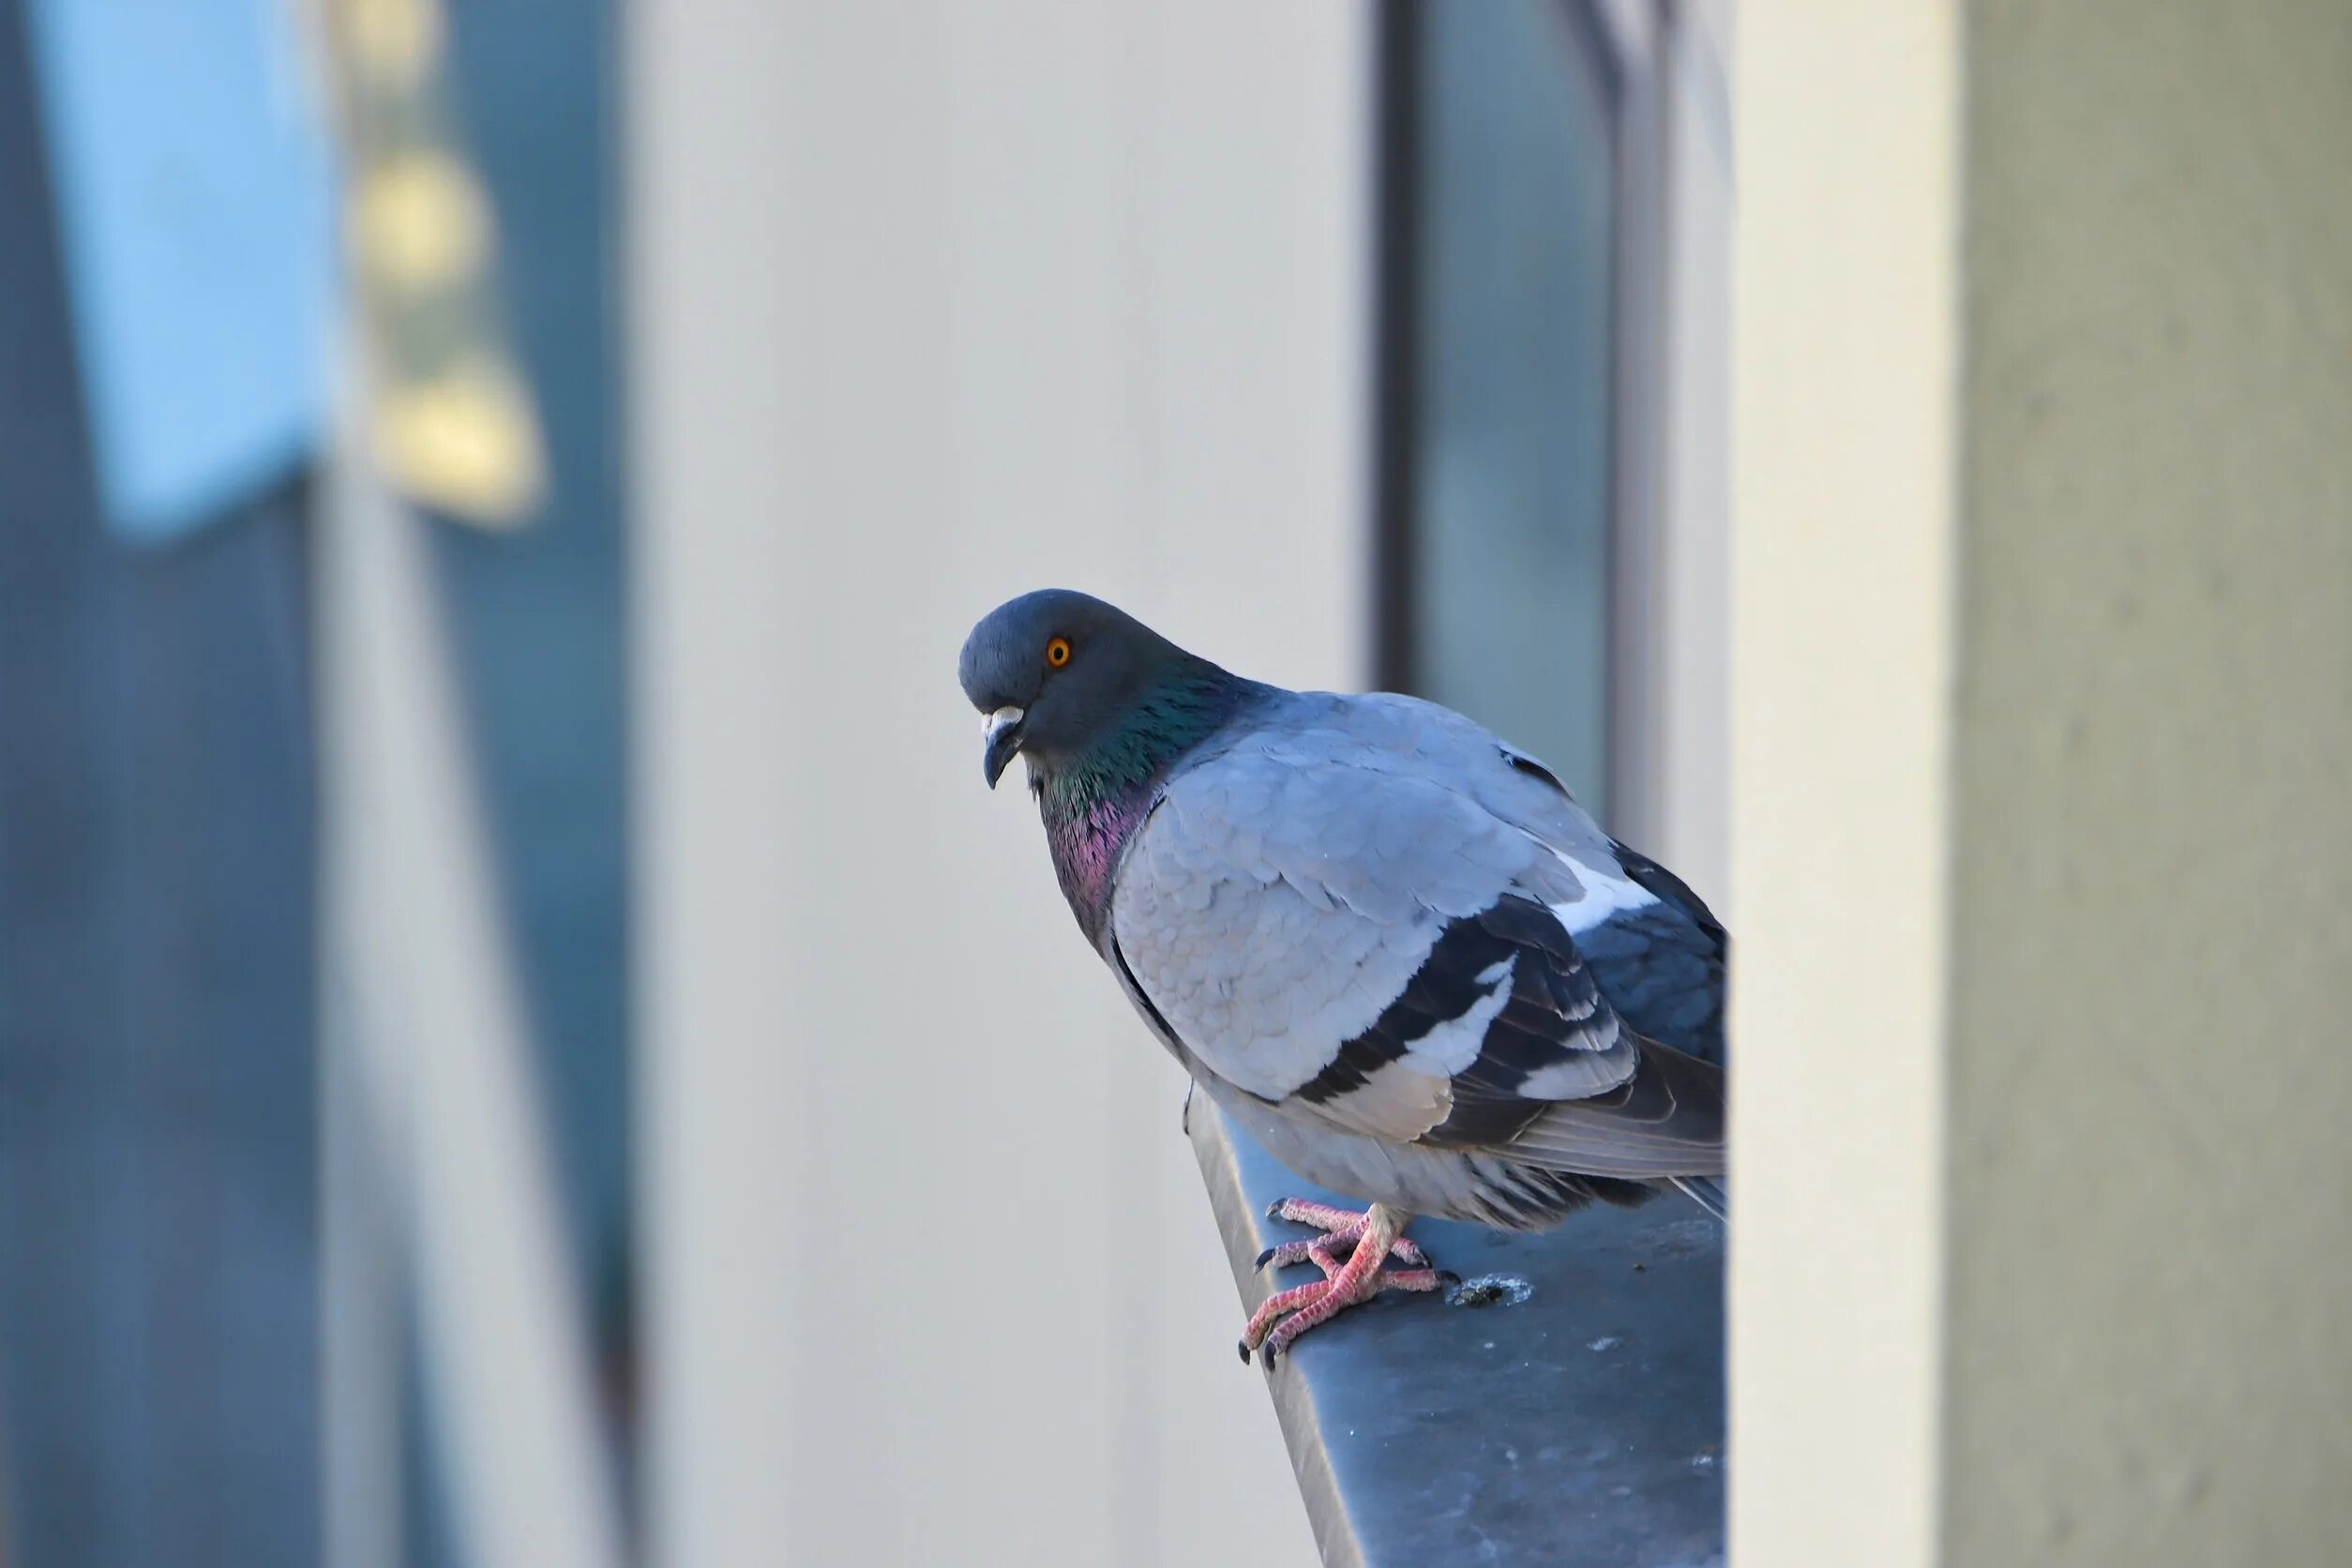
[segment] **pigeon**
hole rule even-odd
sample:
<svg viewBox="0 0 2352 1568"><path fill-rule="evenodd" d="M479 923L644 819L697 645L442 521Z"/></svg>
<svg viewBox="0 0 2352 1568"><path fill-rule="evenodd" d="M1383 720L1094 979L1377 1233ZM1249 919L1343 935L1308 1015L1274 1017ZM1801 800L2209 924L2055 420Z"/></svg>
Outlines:
<svg viewBox="0 0 2352 1568"><path fill-rule="evenodd" d="M1295 1175L1366 1204L1363 1212L1288 1199L1269 1212L1320 1233L1268 1251L1259 1265L1313 1261L1323 1278L1271 1296L1246 1323L1239 1353L1274 1361L1303 1334L1383 1290L1433 1291L1450 1281L1402 1231L1418 1215L1517 1230L1546 1229L1588 1203L1636 1204L1670 1184L1725 1218L1725 928L1680 878L1606 834L1545 765L1454 710L1411 696L1293 691L1238 676L1178 646L1105 601L1053 588L1013 598L980 620L960 650L959 685L984 719L984 776L992 789L1017 755L1024 761L1060 887L1080 930L1156 1038L1215 1105Z"/></svg>

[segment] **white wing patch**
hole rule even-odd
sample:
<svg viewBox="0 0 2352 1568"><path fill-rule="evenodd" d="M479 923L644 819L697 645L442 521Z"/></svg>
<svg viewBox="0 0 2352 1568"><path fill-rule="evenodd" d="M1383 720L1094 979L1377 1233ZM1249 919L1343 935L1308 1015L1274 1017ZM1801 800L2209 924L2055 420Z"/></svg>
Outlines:
<svg viewBox="0 0 2352 1568"><path fill-rule="evenodd" d="M1583 1046L1529 1075L1515 1090L1520 1097L1532 1100L1575 1100L1603 1093L1620 1085L1633 1070L1632 1051L1628 1048L1614 1016L1588 1033Z"/></svg>
<svg viewBox="0 0 2352 1568"><path fill-rule="evenodd" d="M1555 853L1581 888L1577 898L1547 905L1572 938L1601 924L1614 914L1652 905L1659 901L1655 895L1630 880L1606 874L1555 850Z"/></svg>
<svg viewBox="0 0 2352 1568"><path fill-rule="evenodd" d="M1514 958L1504 957L1479 972L1477 980L1486 992L1459 1016L1440 1022L1409 1046L1402 1063L1419 1071L1440 1074L1449 1078L1467 1069L1479 1054L1489 1024L1509 1002Z"/></svg>

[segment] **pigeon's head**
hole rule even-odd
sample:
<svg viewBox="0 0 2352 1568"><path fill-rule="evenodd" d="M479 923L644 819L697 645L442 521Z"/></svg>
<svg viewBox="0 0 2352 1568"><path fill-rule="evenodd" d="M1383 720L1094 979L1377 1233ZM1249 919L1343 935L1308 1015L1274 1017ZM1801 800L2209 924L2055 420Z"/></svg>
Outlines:
<svg viewBox="0 0 2352 1568"><path fill-rule="evenodd" d="M1175 646L1110 604L1072 590L1048 589L1026 594L997 608L977 624L961 648L958 675L964 694L984 716L984 775L992 789L1016 753L1029 757L1034 776L1082 756L1126 725L1138 698L1169 672L1192 661Z"/></svg>

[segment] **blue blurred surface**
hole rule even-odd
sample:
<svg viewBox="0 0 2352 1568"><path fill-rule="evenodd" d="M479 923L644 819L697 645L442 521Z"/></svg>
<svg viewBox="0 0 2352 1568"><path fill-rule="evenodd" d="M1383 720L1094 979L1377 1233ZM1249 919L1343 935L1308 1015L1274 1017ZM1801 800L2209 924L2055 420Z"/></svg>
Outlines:
<svg viewBox="0 0 2352 1568"><path fill-rule="evenodd" d="M102 514L132 537L160 538L215 520L292 475L311 454L323 430L335 276L330 158L312 83L304 81L292 8L279 0L23 0L38 86Z"/></svg>
<svg viewBox="0 0 2352 1568"><path fill-rule="evenodd" d="M0 2L0 1556L11 1564L305 1564L319 1559L312 790L305 505L296 440L249 471L177 466L171 520L207 526L204 535L141 550L100 527L122 478L92 424L155 393L110 380L195 364L193 327L109 359L68 309L69 259L35 82L28 0ZM611 293L613 77L603 0L482 2L453 16L451 66L471 148L500 207L504 293L520 355L546 417L553 495L537 526L510 535L436 528L436 558L523 983L567 1216L622 1453L633 1384L628 1185L622 553ZM408 1562L452 1560L448 1518L430 1501L442 1458L410 1380ZM206 398L257 408L292 406L215 365ZM199 317L242 299L192 274L173 309ZM143 301L112 327L143 338ZM158 124L185 104L156 87Z"/></svg>
<svg viewBox="0 0 2352 1568"><path fill-rule="evenodd" d="M283 484L210 535L164 550L129 550L103 531L17 0L0 0L0 1454L6 1461L5 1555L11 1565L304 1565L318 1558L311 789L304 545L298 494Z"/></svg>

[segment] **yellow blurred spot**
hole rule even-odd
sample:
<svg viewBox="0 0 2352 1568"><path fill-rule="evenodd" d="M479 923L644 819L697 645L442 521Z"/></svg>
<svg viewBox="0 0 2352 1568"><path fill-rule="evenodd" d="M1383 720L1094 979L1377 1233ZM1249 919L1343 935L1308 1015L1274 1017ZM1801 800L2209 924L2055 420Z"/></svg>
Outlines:
<svg viewBox="0 0 2352 1568"><path fill-rule="evenodd" d="M353 249L367 273L395 286L415 291L443 287L480 270L490 248L491 222L486 198L475 179L461 163L442 152L421 151L401 156L365 173L350 208Z"/></svg>
<svg viewBox="0 0 2352 1568"><path fill-rule="evenodd" d="M480 523L520 524L538 504L545 481L535 417L523 388L506 367L485 359L464 360L435 378L385 387L375 402L372 424L379 461L396 485L419 501Z"/></svg>
<svg viewBox="0 0 2352 1568"><path fill-rule="evenodd" d="M444 38L444 23L438 0L340 0L346 38L354 67L365 74L393 86L413 87L430 72L439 59Z"/></svg>

